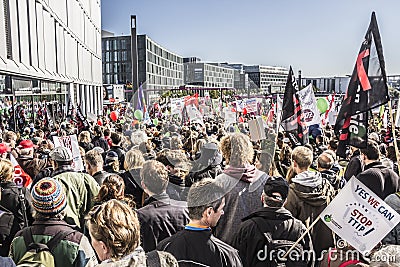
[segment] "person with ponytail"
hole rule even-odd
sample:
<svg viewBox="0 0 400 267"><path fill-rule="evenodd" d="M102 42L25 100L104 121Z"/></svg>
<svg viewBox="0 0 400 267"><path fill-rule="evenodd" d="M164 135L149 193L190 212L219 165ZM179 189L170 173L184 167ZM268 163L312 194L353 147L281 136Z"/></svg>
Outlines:
<svg viewBox="0 0 400 267"><path fill-rule="evenodd" d="M95 205L99 205L109 200L114 199L121 201L128 205L135 210L136 204L131 195L125 195L125 184L123 179L118 175L112 174L105 178L100 189L98 195L94 199Z"/></svg>

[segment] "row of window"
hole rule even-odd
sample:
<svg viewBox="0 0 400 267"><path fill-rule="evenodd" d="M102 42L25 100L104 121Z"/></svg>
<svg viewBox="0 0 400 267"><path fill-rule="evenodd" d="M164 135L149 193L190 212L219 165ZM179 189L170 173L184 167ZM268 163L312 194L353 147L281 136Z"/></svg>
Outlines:
<svg viewBox="0 0 400 267"><path fill-rule="evenodd" d="M105 52L103 52L103 53L102 59L103 57L103 62L114 62L127 61L131 62L131 60L130 51L124 50L121 51Z"/></svg>
<svg viewBox="0 0 400 267"><path fill-rule="evenodd" d="M110 39L103 39L102 43L103 51L124 50L130 50L131 46L130 38L114 38Z"/></svg>
<svg viewBox="0 0 400 267"><path fill-rule="evenodd" d="M175 62L183 64L183 58L172 53L164 49L153 42L148 38L146 40L146 49L156 55L162 58Z"/></svg>

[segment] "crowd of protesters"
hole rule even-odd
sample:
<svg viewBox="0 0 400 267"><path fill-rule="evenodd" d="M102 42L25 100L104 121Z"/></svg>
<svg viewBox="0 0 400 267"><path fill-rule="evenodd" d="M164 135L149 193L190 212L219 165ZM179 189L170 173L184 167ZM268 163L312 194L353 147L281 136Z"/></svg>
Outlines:
<svg viewBox="0 0 400 267"><path fill-rule="evenodd" d="M226 127L216 119L207 119L204 124L180 125L161 119L156 124L108 122L103 125L94 125L78 130L74 122L64 122L47 130L31 128L21 133L4 129L0 146L0 179L1 185L0 214L10 215L9 232L1 231L0 266L12 266L25 263L31 243L46 243L59 233L63 233L61 240L52 252L56 266L278 266L280 260L282 266L336 266L349 261L355 266L375 266L374 255L388 249L400 256L400 227L395 227L383 240L370 257L340 258L330 259L336 253L342 253L343 248L336 248L338 237L321 221L308 229L351 177L355 176L396 210L400 211L400 189L397 159L392 143L386 143L381 133L370 133L368 147L361 149L351 148L346 159L336 157L337 142L329 125L318 133L311 133L309 144L300 145L293 134L275 133L271 130L267 130L272 148L265 142L250 142L248 124L240 123L239 127ZM300 240L293 248L299 251L312 251L312 258L278 259L274 257L260 257L266 246L271 250L271 244L292 244ZM76 159L69 148L54 145L52 136L64 136L77 134L80 154L86 168L77 172L74 167Z"/></svg>

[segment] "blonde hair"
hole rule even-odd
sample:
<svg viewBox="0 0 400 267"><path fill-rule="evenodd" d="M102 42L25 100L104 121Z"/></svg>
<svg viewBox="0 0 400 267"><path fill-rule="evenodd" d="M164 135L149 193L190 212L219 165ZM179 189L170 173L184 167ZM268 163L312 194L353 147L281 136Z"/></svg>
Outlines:
<svg viewBox="0 0 400 267"><path fill-rule="evenodd" d="M111 253L111 259L115 261L120 259L132 253L140 244L140 226L136 212L128 205L118 200L112 199L98 206L95 206L88 214L86 218L89 220L89 230L92 237L98 241L103 241Z"/></svg>
<svg viewBox="0 0 400 267"><path fill-rule="evenodd" d="M125 158L124 165L124 169L128 171L133 169L142 167L145 161L142 152L136 149L131 149L126 153Z"/></svg>
<svg viewBox="0 0 400 267"><path fill-rule="evenodd" d="M79 134L78 138L78 142L82 142L89 143L91 142L91 139L89 131L83 131Z"/></svg>
<svg viewBox="0 0 400 267"><path fill-rule="evenodd" d="M6 159L0 158L0 182L3 182L10 181L13 179L14 175L14 169L13 165L10 160Z"/></svg>
<svg viewBox="0 0 400 267"><path fill-rule="evenodd" d="M308 148L304 146L297 146L299 147L295 147L292 152L292 160L296 162L300 169L307 169L312 164L313 158L313 152Z"/></svg>
<svg viewBox="0 0 400 267"><path fill-rule="evenodd" d="M242 167L252 162L253 160L254 152L252 144L250 141L249 137L241 133L236 133L229 135L225 136L221 139L220 146L221 151L227 163L228 164L235 167Z"/></svg>

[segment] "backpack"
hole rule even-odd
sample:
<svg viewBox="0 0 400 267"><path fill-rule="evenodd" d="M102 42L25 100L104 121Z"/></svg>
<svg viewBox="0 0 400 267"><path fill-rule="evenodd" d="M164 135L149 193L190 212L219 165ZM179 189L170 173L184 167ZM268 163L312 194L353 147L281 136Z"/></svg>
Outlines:
<svg viewBox="0 0 400 267"><path fill-rule="evenodd" d="M55 261L53 253L54 250L61 241L68 235L76 231L76 230L61 231L51 238L46 244L34 242L31 227L30 227L25 231L23 232L23 236L25 244L27 250L21 259L18 261L17 266L20 267L55 267Z"/></svg>
<svg viewBox="0 0 400 267"><path fill-rule="evenodd" d="M0 207L0 244L4 244L3 243L8 237L10 235L14 220L14 216L12 212L1 206Z"/></svg>
<svg viewBox="0 0 400 267"><path fill-rule="evenodd" d="M286 240L282 239L273 239L271 233L262 231L262 227L259 220L251 219L256 224L256 228L262 233L265 238L266 242L266 257L264 260L265 266L272 267L285 267L283 266L292 267L307 267L308 260L304 257L310 255L303 248L302 244L296 244L293 248L288 254L288 256L285 255L291 248L295 243L295 241ZM276 234L276 236L280 236L280 234ZM273 233L278 232L277 230Z"/></svg>

